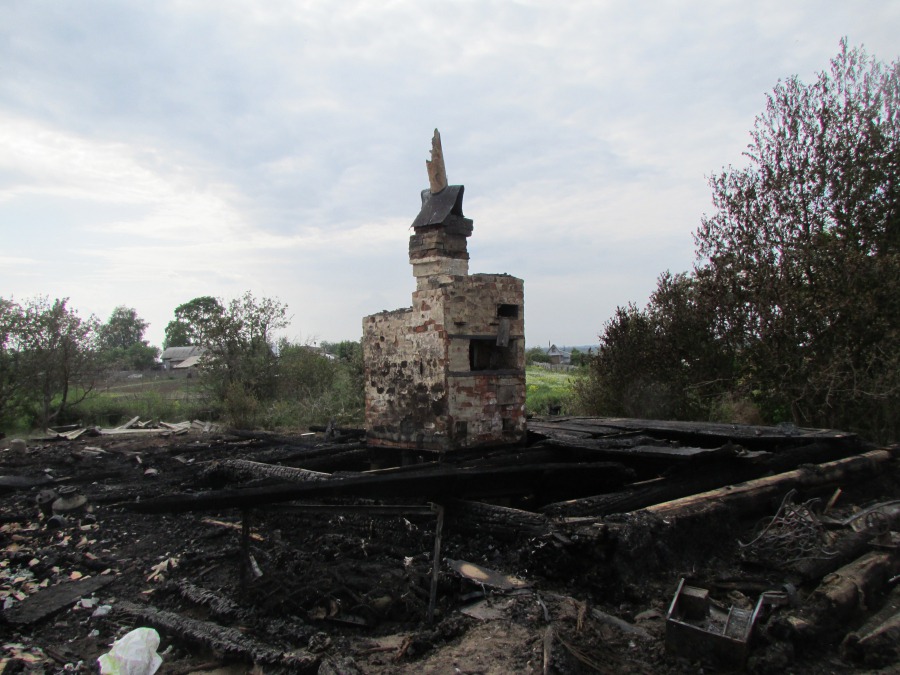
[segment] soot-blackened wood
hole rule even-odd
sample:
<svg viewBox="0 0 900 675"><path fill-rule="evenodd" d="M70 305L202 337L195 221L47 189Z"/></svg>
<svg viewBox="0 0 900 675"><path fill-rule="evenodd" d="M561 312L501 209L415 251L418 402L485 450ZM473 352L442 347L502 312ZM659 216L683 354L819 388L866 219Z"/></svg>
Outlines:
<svg viewBox="0 0 900 675"><path fill-rule="evenodd" d="M244 439L254 440L261 444L274 445L285 445L299 447L311 447L317 444L313 437L293 436L286 436L258 430L254 431L249 430L229 429L227 433L231 436Z"/></svg>
<svg viewBox="0 0 900 675"><path fill-rule="evenodd" d="M225 508L245 508L265 504L309 498L342 497L372 497L376 498L419 497L439 502L448 498L487 497L545 493L554 490L588 490L592 493L616 489L633 478L633 472L620 464L605 462L578 464L544 464L528 466L510 466L495 468L460 468L440 466L429 471L381 475L358 475L300 484L218 491L191 495L174 495L128 504L127 508L144 513L186 511Z"/></svg>
<svg viewBox="0 0 900 675"><path fill-rule="evenodd" d="M480 502L461 500L451 500L446 504L448 525L453 531L477 532L483 534L492 533L502 538L524 536L531 537L544 535L550 532L551 526L547 517L537 513Z"/></svg>
<svg viewBox="0 0 900 675"><path fill-rule="evenodd" d="M543 513L553 517L597 516L628 512L663 502L749 480L773 473L780 473L794 469L803 464L827 462L842 458L853 452L852 448L834 444L813 443L797 448L793 448L776 453L767 453L746 459L738 456L713 462L699 470L692 466L678 471L668 476L632 485L621 491L549 504L539 510Z"/></svg>
<svg viewBox="0 0 900 675"><path fill-rule="evenodd" d="M221 593L216 591L198 586L187 580L180 580L179 582L171 584L183 598L191 602L208 608L212 615L230 620L245 617L250 614L250 610L243 608Z"/></svg>
<svg viewBox="0 0 900 675"><path fill-rule="evenodd" d="M432 624L434 620L434 617L441 560L441 553L444 521L445 519L445 508L441 505L435 505L436 515L435 536L432 565L432 574L430 588L429 601L426 618L427 623Z"/></svg>
<svg viewBox="0 0 900 675"><path fill-rule="evenodd" d="M324 453L315 456L299 457L289 457L282 461L292 465L310 470L330 472L353 470L363 470L368 467L370 463L371 451L365 448L345 449L349 446L345 446L339 450L332 450L329 454Z"/></svg>
<svg viewBox="0 0 900 675"><path fill-rule="evenodd" d="M804 466L795 470L713 490L650 506L641 510L656 517L668 519L681 519L707 515L726 509L745 515L753 514L770 510L773 503L777 506L788 489L820 486L854 481L874 475L894 458L890 450L876 450L823 464Z"/></svg>
<svg viewBox="0 0 900 675"><path fill-rule="evenodd" d="M844 566L826 577L797 614L777 618L779 627L797 642L803 643L832 634L844 634L851 620L857 618L865 607L881 594L900 570L900 553L894 549L889 551L873 551Z"/></svg>
<svg viewBox="0 0 900 675"><path fill-rule="evenodd" d="M312 447L282 446L282 447L266 449L253 456L258 461L288 463L306 468L306 463L320 459L335 459L352 452L358 452L364 456L366 452L366 447L363 443L349 444L330 444L318 444Z"/></svg>
<svg viewBox="0 0 900 675"><path fill-rule="evenodd" d="M833 554L828 557L804 559L790 565L791 569L799 574L806 580L815 580L820 579L842 566L847 564L861 555L871 548L871 543L874 536L872 532L867 531L851 532L831 547Z"/></svg>
<svg viewBox="0 0 900 675"><path fill-rule="evenodd" d="M2 616L7 623L21 625L30 624L45 618L75 603L83 597L88 596L115 581L117 577L110 575L102 575L62 583L41 590L5 611Z"/></svg>
<svg viewBox="0 0 900 675"><path fill-rule="evenodd" d="M258 664L283 667L297 673L315 673L318 668L319 658L305 651L299 650L284 652L244 634L236 628L225 627L215 623L188 618L175 613L120 600L115 606L117 610L168 633L176 635L185 640L203 645L214 650L252 661Z"/></svg>
<svg viewBox="0 0 900 675"><path fill-rule="evenodd" d="M269 464L247 460L237 459L219 461L220 466L237 474L246 473L259 478L273 478L290 482L297 482L318 481L331 479L331 474L312 471L305 469Z"/></svg>
<svg viewBox="0 0 900 675"><path fill-rule="evenodd" d="M552 438L556 436L581 435L591 438L598 438L620 433L638 432L655 437L703 447L716 447L732 442L751 449L768 449L773 450L807 444L813 441L840 445L860 443L854 434L835 430L725 424L715 423L613 418L561 417L529 421L529 431Z"/></svg>
<svg viewBox="0 0 900 675"><path fill-rule="evenodd" d="M347 427L331 427L330 429L332 432L350 437L363 438L366 434L366 430L361 428ZM308 428L312 432L324 433L329 431L329 426L313 425Z"/></svg>

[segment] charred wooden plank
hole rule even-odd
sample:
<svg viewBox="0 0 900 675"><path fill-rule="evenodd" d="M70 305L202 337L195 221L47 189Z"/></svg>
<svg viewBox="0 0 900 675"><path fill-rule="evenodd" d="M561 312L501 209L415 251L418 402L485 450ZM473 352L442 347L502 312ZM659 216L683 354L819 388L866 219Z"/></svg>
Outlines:
<svg viewBox="0 0 900 675"><path fill-rule="evenodd" d="M329 431L346 436L361 438L366 435L366 430L361 428L349 427L333 427L317 425L312 425L308 428L312 432L324 433Z"/></svg>
<svg viewBox="0 0 900 675"><path fill-rule="evenodd" d="M889 580L900 572L900 553L895 549L888 551L875 551L868 553L826 577L798 613L777 618L777 630L800 643L807 643L824 635L845 631L849 621L858 618L870 600L876 597L887 587Z"/></svg>
<svg viewBox="0 0 900 675"><path fill-rule="evenodd" d="M833 554L828 557L821 558L817 557L799 560L789 566L791 570L796 572L807 580L817 580L845 565L865 553L870 547L873 536L871 532L864 530L857 532L852 532L837 541L833 547Z"/></svg>
<svg viewBox="0 0 900 675"><path fill-rule="evenodd" d="M540 514L522 510L474 501L458 500L450 500L446 504L448 524L451 528L466 531L490 532L503 537L517 537L521 535L532 537L549 533L552 528L548 518Z"/></svg>
<svg viewBox="0 0 900 675"><path fill-rule="evenodd" d="M493 468L467 468L441 467L437 470L390 475L360 475L291 485L215 491L189 495L174 495L128 504L127 508L144 513L186 511L223 508L244 508L299 499L348 496L390 498L397 497L417 497L439 502L447 498L482 496L508 496L552 490L590 489L593 493L616 488L633 478L633 472L620 464L607 462L574 464L547 464Z"/></svg>
<svg viewBox="0 0 900 675"><path fill-rule="evenodd" d="M713 490L650 506L642 511L661 518L675 519L696 517L726 508L738 511L745 515L768 510L773 502L778 503L788 489L835 484L839 482L873 475L894 458L890 450L877 450L819 465L805 466L791 471Z"/></svg>
<svg viewBox="0 0 900 675"><path fill-rule="evenodd" d="M265 478L274 478L290 482L318 481L331 479L331 474L312 471L305 469L275 465L240 459L220 460L219 466L239 472L245 472L256 477Z"/></svg>
<svg viewBox="0 0 900 675"><path fill-rule="evenodd" d="M304 650L296 650L285 652L246 635L236 628L227 627L211 622L192 619L173 612L158 609L151 606L143 606L125 601L121 601L115 605L117 610L188 641L200 644L227 655L240 657L260 664L289 668L290 672L303 673L314 673L318 670L319 658Z"/></svg>
<svg viewBox="0 0 900 675"><path fill-rule="evenodd" d="M280 513L295 514L330 515L355 514L371 516L435 516L435 508L427 505L395 505L373 504L307 504L293 503L288 505L269 505L258 507L264 511L276 511Z"/></svg>
<svg viewBox="0 0 900 675"><path fill-rule="evenodd" d="M554 447L592 451L595 456L618 461L626 461L640 459L679 461L691 461L698 458L711 459L734 454L736 446L729 444L712 448L690 447L660 443L653 444L637 445L630 443L614 443L606 439L585 438L574 440L562 438L550 438L545 444Z"/></svg>
<svg viewBox="0 0 900 675"><path fill-rule="evenodd" d="M6 475L0 476L0 495L18 490L27 490L55 483L53 479L45 475L33 477L28 476Z"/></svg>
<svg viewBox="0 0 900 675"><path fill-rule="evenodd" d="M5 621L11 624L29 624L34 623L55 613L74 603L84 596L91 594L115 581L117 577L110 575L85 578L76 581L66 582L42 590L28 597L20 603L7 610L2 614Z"/></svg>
<svg viewBox="0 0 900 675"><path fill-rule="evenodd" d="M529 431L553 438L558 435L571 434L587 434L591 437L597 438L619 433L638 432L659 438L704 446L720 446L730 441L750 448L772 449L807 444L812 441L845 445L855 445L860 442L856 435L842 431L788 427L755 426L717 423L634 419L624 418L592 418L565 417L561 418L547 418L529 421Z"/></svg>
<svg viewBox="0 0 900 675"><path fill-rule="evenodd" d="M775 512L789 490L796 489L801 492L839 484L856 483L871 479L886 469L893 460L892 451L878 450L822 464L805 466L794 470L692 495L609 517L564 520L558 524L574 540L595 542L599 550L615 551L613 564L618 573L628 576L651 573L662 566L692 563L704 558L724 542L729 541L741 520Z"/></svg>
<svg viewBox="0 0 900 675"><path fill-rule="evenodd" d="M870 667L886 666L897 661L900 656L900 586L895 586L889 595L884 605L878 612L867 619L864 625L846 635L841 646L843 656L849 660L860 661Z"/></svg>
<svg viewBox="0 0 900 675"><path fill-rule="evenodd" d="M199 605L207 607L213 616L231 619L244 617L250 612L239 606L229 598L216 591L198 586L186 580L181 580L173 585L178 591L182 598Z"/></svg>
<svg viewBox="0 0 900 675"><path fill-rule="evenodd" d="M371 451L365 448L344 444L339 451L332 450L328 453L323 453L312 456L288 456L283 462L309 470L332 472L342 470L364 469L368 466L371 455Z"/></svg>
<svg viewBox="0 0 900 675"><path fill-rule="evenodd" d="M744 457L735 455L725 460L712 462L701 471L688 467L661 478L656 478L632 485L621 491L559 502L546 505L540 511L552 517L597 516L628 512L663 502L753 479L772 473L780 473L794 469L803 464L833 461L847 456L854 451L848 447L818 443L813 443L797 448L793 448L777 453L767 453Z"/></svg>

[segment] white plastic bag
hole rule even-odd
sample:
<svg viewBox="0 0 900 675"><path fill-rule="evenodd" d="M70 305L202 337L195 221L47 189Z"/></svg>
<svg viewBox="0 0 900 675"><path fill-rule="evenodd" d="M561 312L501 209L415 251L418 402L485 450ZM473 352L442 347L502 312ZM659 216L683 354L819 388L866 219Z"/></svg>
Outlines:
<svg viewBox="0 0 900 675"><path fill-rule="evenodd" d="M160 642L160 637L155 629L143 627L134 630L114 642L110 651L98 658L101 675L153 675L159 668L162 663L162 659L156 652Z"/></svg>

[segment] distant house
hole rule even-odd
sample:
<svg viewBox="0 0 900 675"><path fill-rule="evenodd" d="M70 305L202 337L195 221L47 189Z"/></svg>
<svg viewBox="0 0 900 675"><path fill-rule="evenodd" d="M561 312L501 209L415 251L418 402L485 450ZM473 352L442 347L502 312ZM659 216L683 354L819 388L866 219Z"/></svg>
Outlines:
<svg viewBox="0 0 900 675"><path fill-rule="evenodd" d="M201 347L197 346L183 346L181 347L170 347L164 350L160 358L165 370L175 370L188 369L197 365L205 350Z"/></svg>
<svg viewBox="0 0 900 675"><path fill-rule="evenodd" d="M559 349L554 343L548 350L547 354L550 359L550 363L553 365L570 365L571 356L570 353Z"/></svg>

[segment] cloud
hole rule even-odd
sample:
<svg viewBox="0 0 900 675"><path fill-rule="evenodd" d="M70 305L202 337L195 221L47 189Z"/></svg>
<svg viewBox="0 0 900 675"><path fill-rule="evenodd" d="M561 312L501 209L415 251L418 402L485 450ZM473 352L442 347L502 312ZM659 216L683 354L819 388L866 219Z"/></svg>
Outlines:
<svg viewBox="0 0 900 675"><path fill-rule="evenodd" d="M580 0L554 5L539 1L461 0L443 3L390 0L228 2L172 0L138 5L89 0L77 5L39 1L0 3L0 223L4 237L3 287L19 294L72 295L74 305L105 315L119 304L131 305L152 322L151 339L158 342L175 305L199 295L277 295L290 305L302 332L330 339L356 336L361 315L407 304L414 284L406 257L407 229L418 209L431 129L441 128L451 182L466 184L466 213L475 219L471 269L516 274L526 279L529 341L585 342L593 338L617 304L645 301L662 269L687 270L693 261L692 232L710 203L705 176L728 164L740 164L753 120L777 80L795 73L807 79L826 66L844 34L884 60L894 59L900 5L801 1L793 3L620 3Z"/></svg>

